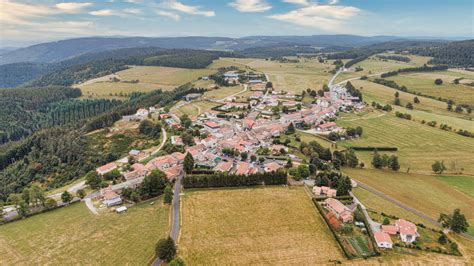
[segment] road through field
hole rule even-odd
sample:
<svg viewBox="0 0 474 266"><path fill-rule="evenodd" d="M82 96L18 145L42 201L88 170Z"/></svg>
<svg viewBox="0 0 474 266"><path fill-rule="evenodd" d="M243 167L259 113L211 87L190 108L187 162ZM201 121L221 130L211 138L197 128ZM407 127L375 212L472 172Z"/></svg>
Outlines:
<svg viewBox="0 0 474 266"><path fill-rule="evenodd" d="M358 186L384 199L406 210L433 224L434 225L441 227L441 225L436 220L422 212L403 203L380 191L368 185L363 183L358 180L356 180L358 184ZM459 234L471 240L474 240L474 236L464 233Z"/></svg>

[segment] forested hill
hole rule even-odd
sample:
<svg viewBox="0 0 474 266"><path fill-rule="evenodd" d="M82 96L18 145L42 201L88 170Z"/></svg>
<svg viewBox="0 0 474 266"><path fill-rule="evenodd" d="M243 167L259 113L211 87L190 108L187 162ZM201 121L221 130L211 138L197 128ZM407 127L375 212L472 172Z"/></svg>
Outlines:
<svg viewBox="0 0 474 266"><path fill-rule="evenodd" d="M444 64L455 67L474 67L474 40L463 41L453 42L431 46L425 47L418 47L410 49L410 53L411 52L419 55L430 56L434 58L428 63L435 64Z"/></svg>
<svg viewBox="0 0 474 266"><path fill-rule="evenodd" d="M127 65L137 64L138 65L152 65L191 68L201 68L205 67L221 56L231 56L231 53L223 52L199 50L179 49L173 49L167 50L162 48L152 47L144 47L142 48L129 48L119 49L95 53L89 53L57 63L50 64L22 63L4 65L0 65L0 88L15 87L23 84L33 86L63 85L68 86L72 84L125 69ZM34 78L38 80L31 82Z"/></svg>
<svg viewBox="0 0 474 266"><path fill-rule="evenodd" d="M18 193L33 181L41 183L46 187L58 187L63 185L68 181L79 178L101 165L117 159L120 154L105 154L89 147L85 134L94 130L110 126L124 115L134 113L137 109L156 105L163 106L173 101L177 101L187 94L196 91L187 85L172 91L163 92L159 90L148 93L134 93L130 100L119 104L100 114L93 115L84 118L81 114L92 114L93 110L97 110L97 105L93 108L70 108L57 102L61 106L65 107L63 112L60 107L51 109L59 111L59 121L67 121L73 117L81 119L80 123L70 123L60 126L42 129L21 140L0 145L0 200L6 200L10 193ZM23 93L29 95L23 100L34 107L45 106L43 102L36 103L35 94L41 92L45 93L44 89L27 89ZM16 89L12 92L20 91L25 89ZM66 89L67 91L74 92L74 90ZM47 90L56 90L51 88Z"/></svg>
<svg viewBox="0 0 474 266"><path fill-rule="evenodd" d="M19 49L0 55L0 64L6 64L23 62L44 63L53 63L62 61L85 54L125 48L160 47L167 49L205 49L210 48L218 42L223 42L232 40L231 38L215 37L187 37L165 38L129 37L89 37L87 38L79 38L39 44Z"/></svg>
<svg viewBox="0 0 474 266"><path fill-rule="evenodd" d="M32 88L4 89L0 89L0 145L12 141L16 141L28 136L41 129L59 125L64 125L80 121L97 115L107 111L121 103L115 100L75 100L82 95L80 90L67 87L48 87L36 88Z"/></svg>
<svg viewBox="0 0 474 266"><path fill-rule="evenodd" d="M109 59L94 61L84 64L68 67L46 74L31 82L31 86L43 86L56 85L67 86L83 82L90 79L114 73L121 70L126 69L128 64L129 65L161 66L187 68L204 68L220 57L225 56L232 56L232 53L200 50L193 50L173 49L171 50L165 50L153 53L148 53L145 55L134 56L124 59Z"/></svg>

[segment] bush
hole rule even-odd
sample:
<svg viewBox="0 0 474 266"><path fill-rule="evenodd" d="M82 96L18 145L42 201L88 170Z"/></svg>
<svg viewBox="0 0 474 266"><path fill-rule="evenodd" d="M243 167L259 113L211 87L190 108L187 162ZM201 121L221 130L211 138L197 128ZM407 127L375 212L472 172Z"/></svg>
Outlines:
<svg viewBox="0 0 474 266"><path fill-rule="evenodd" d="M157 242L155 250L158 257L159 258L164 261L169 262L175 257L177 249L173 239L170 237L166 238L168 239L161 239Z"/></svg>

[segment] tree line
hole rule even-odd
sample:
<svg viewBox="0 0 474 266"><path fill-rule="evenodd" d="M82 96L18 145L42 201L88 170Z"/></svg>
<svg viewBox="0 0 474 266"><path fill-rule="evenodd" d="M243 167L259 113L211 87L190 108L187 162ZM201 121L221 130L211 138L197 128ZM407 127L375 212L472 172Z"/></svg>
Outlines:
<svg viewBox="0 0 474 266"><path fill-rule="evenodd" d="M279 172L265 173L259 173L248 175L239 175L224 173L219 173L204 175L188 175L184 177L183 182L183 186L186 188L196 188L219 187L234 187L245 186L268 185L281 185L287 184L287 173L284 171L277 171Z"/></svg>

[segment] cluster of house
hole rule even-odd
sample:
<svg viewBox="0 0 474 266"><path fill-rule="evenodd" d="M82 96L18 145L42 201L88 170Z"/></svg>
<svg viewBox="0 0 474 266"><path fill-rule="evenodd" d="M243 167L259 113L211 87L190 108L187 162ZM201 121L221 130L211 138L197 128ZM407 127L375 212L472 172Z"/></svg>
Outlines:
<svg viewBox="0 0 474 266"><path fill-rule="evenodd" d="M374 233L374 237L379 248L387 248L391 249L393 247L393 243L391 237L392 236L399 235L402 242L409 243L413 243L419 235L417 230L417 226L413 223L403 219L398 219L395 223L395 225L382 225L380 231Z"/></svg>
<svg viewBox="0 0 474 266"><path fill-rule="evenodd" d="M343 203L338 200L334 198L326 198L322 203L322 204L327 210L333 214L340 220L345 223L349 223L353 222L353 214L358 205L354 203L348 206L344 205Z"/></svg>
<svg viewBox="0 0 474 266"><path fill-rule="evenodd" d="M164 172L171 182L183 174L183 166L185 154L177 152L171 154L154 158L145 164L136 163L131 166L131 170L127 171L120 171L126 181L119 184L110 186L106 188L101 189L102 202L108 207L122 204L121 197L116 193L126 187L137 187L142 182L144 178L154 170L158 169ZM118 162L111 162L96 169L97 173L101 175L104 175L120 168Z"/></svg>
<svg viewBox="0 0 474 266"><path fill-rule="evenodd" d="M130 121L143 120L147 118L151 114L159 112L157 111L159 110L154 107L149 107L148 109L144 108L139 108L135 114L122 116L122 119L125 121Z"/></svg>

